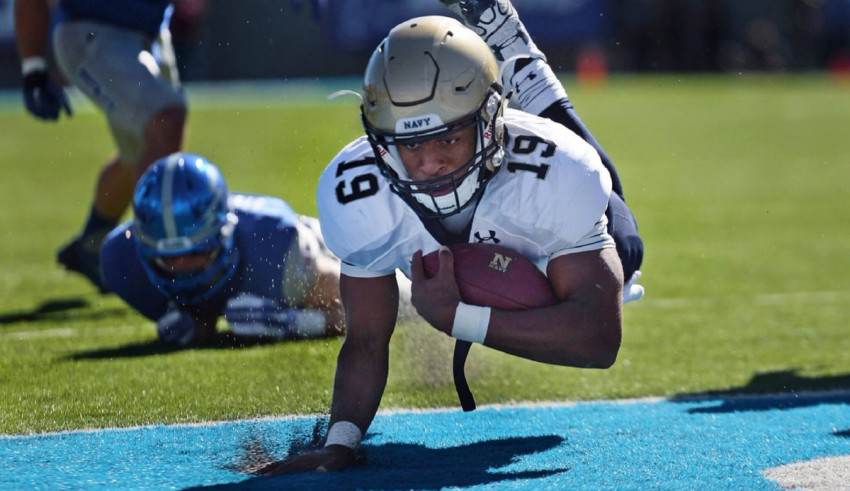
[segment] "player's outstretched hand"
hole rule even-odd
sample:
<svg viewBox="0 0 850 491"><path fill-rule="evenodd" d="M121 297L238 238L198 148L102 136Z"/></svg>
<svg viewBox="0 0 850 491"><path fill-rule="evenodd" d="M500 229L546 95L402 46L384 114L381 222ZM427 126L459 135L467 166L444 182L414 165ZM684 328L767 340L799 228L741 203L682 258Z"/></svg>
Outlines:
<svg viewBox="0 0 850 491"><path fill-rule="evenodd" d="M59 118L63 109L68 116L72 115L71 107L63 88L55 82L45 70L37 70L25 75L23 82L23 90L24 100L27 110L38 118L51 121Z"/></svg>
<svg viewBox="0 0 850 491"><path fill-rule="evenodd" d="M319 472L336 471L345 469L355 461L355 452L346 446L338 445L329 445L318 450L310 451L300 454L288 459L269 463L257 468L253 472L260 475L275 475L297 473L314 471Z"/></svg>
<svg viewBox="0 0 850 491"><path fill-rule="evenodd" d="M422 250L413 254L411 272L412 276L411 293L411 302L422 317L440 331L451 334L456 308L461 299L454 271L454 257L449 247L441 246L438 253L439 263L439 271L429 279L425 272L422 259Z"/></svg>
<svg viewBox="0 0 850 491"><path fill-rule="evenodd" d="M196 320L190 313L180 309L173 303L171 303L166 314L157 320L157 330L159 338L164 343L175 346L183 347L187 347L194 343L196 338Z"/></svg>

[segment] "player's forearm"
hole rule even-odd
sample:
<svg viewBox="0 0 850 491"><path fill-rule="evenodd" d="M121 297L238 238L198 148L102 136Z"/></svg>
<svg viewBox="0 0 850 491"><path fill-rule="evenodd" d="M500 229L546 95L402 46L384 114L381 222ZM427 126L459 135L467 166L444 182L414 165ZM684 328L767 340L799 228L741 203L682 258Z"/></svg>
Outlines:
<svg viewBox="0 0 850 491"><path fill-rule="evenodd" d="M345 333L345 313L340 300L339 286L338 265L336 271L320 271L315 284L308 292L304 303L306 307L318 309L322 311L325 317L326 323L326 335L337 335Z"/></svg>
<svg viewBox="0 0 850 491"><path fill-rule="evenodd" d="M15 33L19 55L23 59L38 56L45 57L49 25L49 10L45 0L16 0L14 4Z"/></svg>
<svg viewBox="0 0 850 491"><path fill-rule="evenodd" d="M388 370L388 346L374 347L348 339L343 345L338 357L330 422L331 426L338 421L348 421L358 426L364 434L370 425L377 411L386 385Z"/></svg>
<svg viewBox="0 0 850 491"><path fill-rule="evenodd" d="M621 340L622 310L622 270L615 250L606 248L601 250L560 256L550 261L547 267L547 275L560 302L554 306L520 311L497 311L492 313L484 345L537 361L561 365L590 368L606 368L614 364Z"/></svg>
<svg viewBox="0 0 850 491"><path fill-rule="evenodd" d="M346 421L357 425L364 434L377 412L387 379L390 340L397 318L398 290L394 275L370 278L359 278L342 275L340 279L340 291L347 318L346 337L338 357L330 424Z"/></svg>
<svg viewBox="0 0 850 491"><path fill-rule="evenodd" d="M567 301L555 306L522 311L509 311L493 310L484 344L489 347L531 360L553 364L586 368L607 368L614 363L621 342L621 318L619 305L602 308L576 301Z"/></svg>

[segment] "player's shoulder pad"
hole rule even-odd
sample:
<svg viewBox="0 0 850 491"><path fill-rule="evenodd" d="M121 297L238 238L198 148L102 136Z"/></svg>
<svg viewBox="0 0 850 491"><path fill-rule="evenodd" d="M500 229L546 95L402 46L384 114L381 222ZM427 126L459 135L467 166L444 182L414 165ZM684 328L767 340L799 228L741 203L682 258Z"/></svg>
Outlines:
<svg viewBox="0 0 850 491"><path fill-rule="evenodd" d="M123 274L122 272L124 265L138 260L135 242L133 237L132 220L121 223L115 227L104 239L101 246L100 257L101 270L104 277L105 282L111 291L115 291L117 285L121 282Z"/></svg>
<svg viewBox="0 0 850 491"><path fill-rule="evenodd" d="M245 193L230 193L228 201L230 208L238 217L237 232L242 234L255 232L263 230L270 230L294 227L297 220L297 215L288 203L282 199L273 196Z"/></svg>
<svg viewBox="0 0 850 491"><path fill-rule="evenodd" d="M287 202L280 198L273 196L240 192L231 192L228 197L228 204L233 211L249 214L272 216L291 217L295 216L295 212Z"/></svg>
<svg viewBox="0 0 850 491"><path fill-rule="evenodd" d="M593 147L569 129L550 120L511 109L506 114L506 125L508 136L506 143L506 157L502 168L488 187L488 193L493 193L500 204L502 213L520 220L524 217L534 220L536 226L571 235L584 233L596 224L607 208L612 184L610 175Z"/></svg>
<svg viewBox="0 0 850 491"><path fill-rule="evenodd" d="M112 254L120 248L122 244L127 243L134 244L132 236L132 220L128 220L118 225L110 231L102 241L100 256Z"/></svg>
<svg viewBox="0 0 850 491"><path fill-rule="evenodd" d="M389 182L380 172L372 148L365 137L360 137L342 149L326 168L319 180L317 191L317 203L322 232L327 245L334 254L346 263L374 271L387 271L398 267L393 249L400 244L410 244L409 238L419 233L413 226L421 223L410 208L395 194L391 191Z"/></svg>

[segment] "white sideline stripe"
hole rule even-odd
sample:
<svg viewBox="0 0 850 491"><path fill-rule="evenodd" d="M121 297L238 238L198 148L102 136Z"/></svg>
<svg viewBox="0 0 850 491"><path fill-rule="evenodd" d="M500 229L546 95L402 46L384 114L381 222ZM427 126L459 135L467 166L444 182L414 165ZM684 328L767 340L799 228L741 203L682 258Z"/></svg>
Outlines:
<svg viewBox="0 0 850 491"><path fill-rule="evenodd" d="M24 340L41 338L62 337L71 337L74 333L74 329L68 328L57 328L55 329L39 330L19 331L2 334L3 338L15 340Z"/></svg>
<svg viewBox="0 0 850 491"><path fill-rule="evenodd" d="M73 336L85 328L55 328L53 329L47 329L25 330L16 331L5 333L0 333L0 339L17 340L24 340L65 337L69 337ZM85 329L88 332L96 332L105 331L116 332L123 329L129 330L139 327L135 325L124 325L122 326L112 326L89 329Z"/></svg>
<svg viewBox="0 0 850 491"><path fill-rule="evenodd" d="M794 303L801 304L834 303L839 301L844 302L850 300L850 291L811 291L807 292L773 293L758 294L752 298L757 305L774 305ZM638 307L666 309L689 308L700 306L711 306L730 297L719 297L697 298L693 297L663 298L653 298L651 294L633 304Z"/></svg>
<svg viewBox="0 0 850 491"><path fill-rule="evenodd" d="M764 294L756 296L756 300L759 304L766 305L771 305L791 302L798 303L809 303L832 302L850 298L850 292L846 291L824 291L820 292L800 292L780 294Z"/></svg>
<svg viewBox="0 0 850 491"><path fill-rule="evenodd" d="M754 297L755 303L759 305L773 305L793 303L830 303L850 300L850 291L814 291L810 292L802 292L767 294L759 294ZM724 299L726 297L694 298L659 298L645 297L634 304L639 307L667 309L688 308L699 306L709 306ZM72 336L75 330L70 328L59 328L44 330L23 330L0 334L0 339L13 339L17 340L56 337L67 337ZM129 325L105 328L101 328L112 330L123 328L132 328L137 327Z"/></svg>

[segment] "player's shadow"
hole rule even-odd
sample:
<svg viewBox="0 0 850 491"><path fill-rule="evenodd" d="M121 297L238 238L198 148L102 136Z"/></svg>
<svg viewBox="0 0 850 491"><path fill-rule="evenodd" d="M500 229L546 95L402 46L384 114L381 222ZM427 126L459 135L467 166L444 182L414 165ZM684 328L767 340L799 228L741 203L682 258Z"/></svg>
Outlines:
<svg viewBox="0 0 850 491"><path fill-rule="evenodd" d="M238 483L193 489L264 489L293 490L319 489L328 490L371 489L403 489L407 490L461 488L540 479L570 471L569 464L552 468L549 458L535 466L535 455L555 449L565 441L562 436L532 436L483 441L461 446L445 448L429 448L422 445L403 443L390 443L372 446L367 444L366 465L355 466L341 472L318 473L314 472L268 477L262 476L251 477Z"/></svg>
<svg viewBox="0 0 850 491"><path fill-rule="evenodd" d="M86 309L91 305L88 301L82 298L74 297L70 298L45 300L34 308L27 310L22 310L0 313L0 325L6 325L27 322L59 321L69 319L96 319L109 317L118 312L122 312L126 309Z"/></svg>
<svg viewBox="0 0 850 491"><path fill-rule="evenodd" d="M757 411L791 409L812 406L824 403L841 403L850 405L850 374L808 377L799 375L795 369L755 374L746 385L721 391L712 391L697 393L679 394L669 400L676 402L691 402L718 401L717 406L703 407L688 409L689 413L723 413L743 411Z"/></svg>
<svg viewBox="0 0 850 491"><path fill-rule="evenodd" d="M272 344L282 342L271 338L249 337L241 337L226 333L219 333L212 339L206 342L186 347L181 347L167 344L155 339L148 341L113 347L101 348L73 353L63 358L72 360L127 358L151 356L186 350L230 349L243 348Z"/></svg>

